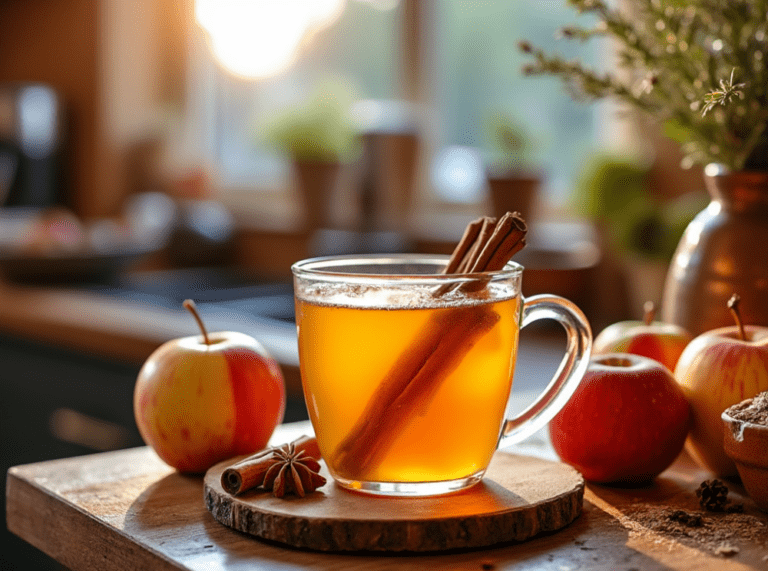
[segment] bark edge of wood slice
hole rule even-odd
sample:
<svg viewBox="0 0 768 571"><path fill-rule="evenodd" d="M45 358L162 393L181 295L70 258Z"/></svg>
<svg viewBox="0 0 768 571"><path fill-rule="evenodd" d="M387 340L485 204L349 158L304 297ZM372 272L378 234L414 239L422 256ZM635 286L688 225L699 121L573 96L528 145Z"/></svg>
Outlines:
<svg viewBox="0 0 768 571"><path fill-rule="evenodd" d="M321 473L329 480L325 486L303 498L288 496L280 499L261 489L252 490L235 497L224 491L220 483L221 473L238 458L222 462L209 469L204 478L204 499L207 509L219 523L250 535L300 548L327 552L362 551L435 552L452 549L480 548L498 544L520 542L542 533L555 531L566 526L579 516L583 508L584 480L580 473L571 467L561 463L499 451L495 454L483 480L469 489L452 494L428 498L394 498L370 496L345 490L335 483L322 462Z"/></svg>

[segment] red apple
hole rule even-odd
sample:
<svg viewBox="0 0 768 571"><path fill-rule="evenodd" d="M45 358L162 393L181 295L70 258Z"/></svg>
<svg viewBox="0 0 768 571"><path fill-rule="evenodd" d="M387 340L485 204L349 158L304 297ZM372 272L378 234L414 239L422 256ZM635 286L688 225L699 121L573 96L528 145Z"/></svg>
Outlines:
<svg viewBox="0 0 768 571"><path fill-rule="evenodd" d="M689 404L668 369L655 360L632 354L608 354L592 357L585 376L571 399L550 423L550 433L554 449L563 461L575 467L589 481L600 483L618 483L641 484L652 479L668 467L681 451L689 428L690 418Z"/></svg>
<svg viewBox="0 0 768 571"><path fill-rule="evenodd" d="M184 305L193 312L204 334L169 341L152 353L139 372L134 394L134 412L137 425L144 440L166 463L182 472L199 473L220 461L236 455L251 453L265 447L275 428L282 420L285 408L285 385L278 364L253 337L237 332L219 332L208 335L191 301L187 300Z"/></svg>
<svg viewBox="0 0 768 571"><path fill-rule="evenodd" d="M598 334L593 343L593 355L612 353L629 353L644 356L664 364L672 373L680 356L692 337L685 329L675 324L653 321L655 309L652 303L648 302L645 309L645 316L643 321L624 321L612 324Z"/></svg>
<svg viewBox="0 0 768 571"><path fill-rule="evenodd" d="M675 371L675 377L691 403L693 419L691 430L685 448L698 464L723 478L737 475L736 465L724 452L724 436L721 415L726 408L768 389L768 327L743 326L738 317L738 295L729 300L729 306L737 317L737 325L715 329L701 334L692 341L682 354Z"/></svg>

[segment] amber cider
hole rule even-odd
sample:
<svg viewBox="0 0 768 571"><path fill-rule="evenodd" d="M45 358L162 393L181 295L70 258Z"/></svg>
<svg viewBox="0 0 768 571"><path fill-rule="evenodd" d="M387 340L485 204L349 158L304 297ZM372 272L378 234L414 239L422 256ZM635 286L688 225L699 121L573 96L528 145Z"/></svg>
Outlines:
<svg viewBox="0 0 768 571"><path fill-rule="evenodd" d="M518 342L520 307L519 294L484 299L454 298L452 302L406 303L382 299L380 304L335 302L337 298L305 300L297 297L296 306L301 374L307 406L323 457L333 475L348 480L388 482L429 482L459 479L484 472L496 448L511 388ZM370 419L363 418L384 379L402 356L419 345L420 337L438 324L453 324L440 335L462 336L461 325L451 322L449 313L471 306L484 315L494 315L492 326L457 352L458 361L443 371L438 366L434 386L420 402L402 418L394 419L384 451L373 465L356 470L356 462L338 462L340 448L353 430ZM397 414L391 407L385 414Z"/></svg>

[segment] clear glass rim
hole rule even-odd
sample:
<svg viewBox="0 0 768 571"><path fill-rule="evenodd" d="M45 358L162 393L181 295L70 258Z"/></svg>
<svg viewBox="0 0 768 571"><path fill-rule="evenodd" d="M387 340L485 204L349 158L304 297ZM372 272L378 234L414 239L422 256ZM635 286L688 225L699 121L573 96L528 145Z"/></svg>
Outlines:
<svg viewBox="0 0 768 571"><path fill-rule="evenodd" d="M502 270L477 273L456 273L452 274L432 273L409 274L405 273L374 273L354 271L338 271L339 266L351 268L363 265L380 265L433 264L443 268L450 256L433 254L366 254L364 255L343 255L308 258L295 263L290 267L294 276L298 278L324 281L366 283L393 281L406 281L414 283L427 283L431 284L448 281L474 281L481 277L485 280L496 281L520 276L525 268L515 262L509 261ZM337 268L333 270L322 269L329 267Z"/></svg>

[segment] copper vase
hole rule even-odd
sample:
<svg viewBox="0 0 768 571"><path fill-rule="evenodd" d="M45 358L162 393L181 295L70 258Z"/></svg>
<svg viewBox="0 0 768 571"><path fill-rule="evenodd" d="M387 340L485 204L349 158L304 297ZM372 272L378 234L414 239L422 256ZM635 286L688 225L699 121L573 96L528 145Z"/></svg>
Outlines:
<svg viewBox="0 0 768 571"><path fill-rule="evenodd" d="M740 309L745 323L768 326L768 172L754 171L727 172L717 165L708 165L704 181L712 200L707 208L698 214L685 231L671 262L665 285L662 308L662 320L682 325L694 335L722 326L733 325L734 321L727 307L727 301L734 292L741 296Z"/></svg>

